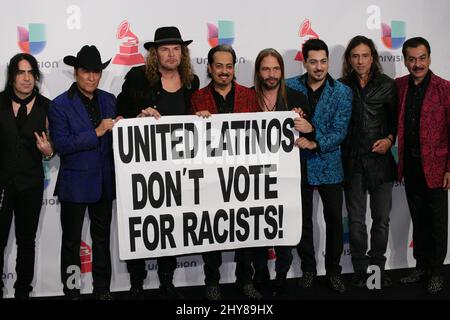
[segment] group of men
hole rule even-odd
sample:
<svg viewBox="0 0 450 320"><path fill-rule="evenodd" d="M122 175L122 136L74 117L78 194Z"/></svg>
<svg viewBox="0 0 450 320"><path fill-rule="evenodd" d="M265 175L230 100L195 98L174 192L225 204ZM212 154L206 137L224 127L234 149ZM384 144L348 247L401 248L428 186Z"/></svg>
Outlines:
<svg viewBox="0 0 450 320"><path fill-rule="evenodd" d="M342 79L336 80L328 73L329 49L321 39L310 39L302 47L305 73L301 76L285 80L283 59L275 49L262 49L255 61L254 88L248 88L237 83L235 75L236 53L230 45L219 45L209 50L207 70L211 83L199 90L199 79L193 72L188 46L193 40L184 41L177 27L161 27L155 31L154 41L145 43L148 53L145 65L132 68L127 74L119 97L98 89L102 71L110 61L103 63L96 46L84 46L76 56L66 56L63 61L74 68L75 81L69 89L52 101L48 110L48 119L51 145L45 136L36 135L36 147L47 158L53 154L53 148L61 159L55 191L61 203L62 248L61 253L61 277L66 297L80 300L79 286L70 285L68 268L73 265L80 266L79 247L85 210L89 212L93 245L93 286L97 299L111 300L110 226L115 189L111 129L120 118L153 117L194 114L203 117L229 113L294 110L298 115L294 123L300 137L295 142L301 151L301 188L303 223L302 238L296 248L301 259L302 277L298 280L301 288L312 288L317 274L313 235L313 195L316 188L321 198L326 228L325 270L330 289L340 293L347 291L341 274L340 258L343 250L342 213L344 198L349 217L350 245L354 273L351 284L357 287L365 287L369 265L376 265L382 270L382 287L389 287L393 281L384 272L394 180L404 178L406 194L413 224L414 256L418 263L410 275L400 280L406 284L427 279L427 291L435 294L444 288L443 265L447 250L447 191L450 187L450 119L449 82L436 76L430 69L430 46L424 38L411 38L403 44L404 62L410 74L394 81L383 73L373 41L363 36L355 36L349 43L344 55ZM248 299L263 299L261 291L270 278L267 266L267 247L237 249L235 253L237 286ZM221 251L203 253L206 299L221 300L220 279ZM161 297L167 299L183 299L182 295L173 285L176 257L157 258ZM276 278L272 287L273 296L281 296L286 286L286 277L292 261L292 246L276 247ZM144 259L126 261L131 283L129 299L142 299L144 295L143 285L147 275ZM20 210L13 205L4 205L1 210L9 210L11 216L0 215L2 262L13 210L17 218ZM38 78L29 72L37 72L37 65L25 70L19 64L10 84L15 90L25 75L34 89ZM32 270L22 271L29 257L17 261L17 282L27 282L24 291L31 291ZM369 249L366 222L366 206L369 193L372 223ZM399 158L398 169L390 149L397 138ZM0 108L1 113L10 112L11 99L7 100ZM0 180L6 186L6 167L2 161ZM9 134L0 117L1 139ZM34 248L35 229L26 246ZM18 253L24 244L17 235Z"/></svg>

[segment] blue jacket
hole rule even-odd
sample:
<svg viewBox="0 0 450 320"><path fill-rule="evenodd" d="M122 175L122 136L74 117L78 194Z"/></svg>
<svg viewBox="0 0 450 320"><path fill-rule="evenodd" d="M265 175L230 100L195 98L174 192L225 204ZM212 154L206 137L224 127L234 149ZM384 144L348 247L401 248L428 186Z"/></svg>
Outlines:
<svg viewBox="0 0 450 320"><path fill-rule="evenodd" d="M57 195L60 201L80 203L94 203L100 200L102 196L107 200L115 199L115 189L114 168L112 144L112 133L108 132L101 137L97 137L85 106L77 94L69 90L54 99L51 104L48 114L50 135L55 149L60 157L60 165L54 195ZM100 119L116 118L116 100L114 95L98 89L96 92L100 109Z"/></svg>
<svg viewBox="0 0 450 320"><path fill-rule="evenodd" d="M340 146L346 135L352 111L352 92L350 88L328 75L325 86L315 110L312 120L312 124L315 128L315 136L319 147L319 151L302 150L301 156L305 158L307 163L307 176L309 185L335 184L343 182L343 171ZM286 85L291 88L307 95L307 89L306 84L307 74L301 76L292 78L286 80Z"/></svg>

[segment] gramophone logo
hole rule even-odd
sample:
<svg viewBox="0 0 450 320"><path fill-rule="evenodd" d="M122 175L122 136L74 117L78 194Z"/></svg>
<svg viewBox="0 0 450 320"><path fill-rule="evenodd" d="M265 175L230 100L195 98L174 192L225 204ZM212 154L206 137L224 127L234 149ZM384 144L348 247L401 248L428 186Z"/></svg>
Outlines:
<svg viewBox="0 0 450 320"><path fill-rule="evenodd" d="M312 39L318 39L319 35L311 28L311 24L309 19L305 19L300 26L299 35L301 39L302 43L301 45L303 49L303 45L307 40ZM296 61L303 61L304 59L302 52L303 51L298 51L298 52L295 58Z"/></svg>
<svg viewBox="0 0 450 320"><path fill-rule="evenodd" d="M35 55L43 51L46 45L46 24L30 23L27 30L25 27L19 26L17 27L18 35L18 45L22 52L31 54Z"/></svg>
<svg viewBox="0 0 450 320"><path fill-rule="evenodd" d="M226 44L231 46L233 43L235 38L234 34L235 34L234 22L230 21L220 20L217 26L211 23L207 23L208 33L208 41L211 47L214 47L218 45Z"/></svg>
<svg viewBox="0 0 450 320"><path fill-rule="evenodd" d="M81 269L81 273L88 273L92 272L92 249L86 242L82 241L81 240L80 249L80 255Z"/></svg>
<svg viewBox="0 0 450 320"><path fill-rule="evenodd" d="M131 65L144 64L145 62L143 55L139 53L139 49L138 47L139 41L137 36L131 32L129 22L126 20L119 25L116 37L119 39L126 39L120 46L119 53L117 53L112 61L113 64L122 65Z"/></svg>

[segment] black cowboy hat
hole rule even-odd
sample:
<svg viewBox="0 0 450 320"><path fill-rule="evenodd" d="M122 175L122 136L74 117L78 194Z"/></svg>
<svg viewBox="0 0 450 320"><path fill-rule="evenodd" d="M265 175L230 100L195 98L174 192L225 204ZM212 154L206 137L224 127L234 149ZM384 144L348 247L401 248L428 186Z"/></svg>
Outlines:
<svg viewBox="0 0 450 320"><path fill-rule="evenodd" d="M183 41L181 37L180 31L175 26L170 26L168 27L162 27L158 28L155 32L154 38L154 42L148 42L144 43L144 48L148 50L152 47L161 45L166 44L181 44L186 46L190 44L194 40Z"/></svg>
<svg viewBox="0 0 450 320"><path fill-rule="evenodd" d="M76 68L80 67L84 68L88 70L101 70L105 69L108 65L110 63L111 59L110 59L104 63L101 62L100 54L97 48L93 45L90 46L86 45L81 48L82 49L78 52L76 57L71 55L64 57L63 61L68 65Z"/></svg>

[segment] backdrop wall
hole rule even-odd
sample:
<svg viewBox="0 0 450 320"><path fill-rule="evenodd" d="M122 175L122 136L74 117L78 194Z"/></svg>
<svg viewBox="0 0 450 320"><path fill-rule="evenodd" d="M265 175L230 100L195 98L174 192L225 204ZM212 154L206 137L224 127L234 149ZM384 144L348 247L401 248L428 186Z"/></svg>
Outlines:
<svg viewBox="0 0 450 320"><path fill-rule="evenodd" d="M214 41L231 43L237 52L239 62L236 68L238 81L245 85L252 85L254 60L261 48L275 47L284 56L287 78L305 72L296 58L303 42L310 37L317 36L326 41L330 48L330 74L335 77L340 77L344 49L350 38L358 34L372 38L378 47L385 73L394 78L407 73L401 53L401 46L406 38L420 35L428 39L432 48L432 71L450 80L450 45L448 39L450 3L446 0L406 0L392 1L386 0L360 1L344 0L338 1L326 0L314 2L282 0L276 2L267 0L249 1L230 0L225 4L205 0L164 2L149 0L118 1L114 0L70 0L50 1L17 0L2 8L3 16L0 22L2 50L0 50L0 87L4 86L7 61L16 53L29 51L38 58L43 76L41 92L51 99L67 89L73 81L73 69L61 62L65 55L75 55L83 44L96 44L104 60L115 58L103 74L100 87L117 95L120 91L124 76L131 66L141 63L146 54L142 44L153 39L155 29L160 26L177 25L185 40L195 40L190 46L192 63L204 86L207 82L206 73L206 55ZM36 244L36 263L33 295L37 296L62 295L59 270L61 231L59 220L59 203L52 194L60 161L56 158L45 164L45 192ZM395 186L386 268L400 268L416 265L412 256L411 235L411 223L402 186ZM180 257L175 277L176 285L203 285L203 263L199 255ZM114 218L112 229L113 291L129 289L129 279L125 263L118 258L116 225ZM6 287L6 296L11 297L14 291L16 249L13 229L5 253L5 268L1 275ZM319 274L324 274L324 225L321 202L316 194L315 220L315 241ZM87 218L83 232L82 259L83 283L82 292L91 292L91 243ZM225 254L222 275L222 282L234 282L233 252ZM345 250L341 261L345 272L352 272L349 252L347 219L344 211ZM157 288L156 261L148 260L147 266L150 271L145 284L147 288ZM289 277L300 276L299 260L296 253ZM274 261L270 260L272 274Z"/></svg>

